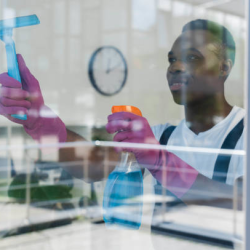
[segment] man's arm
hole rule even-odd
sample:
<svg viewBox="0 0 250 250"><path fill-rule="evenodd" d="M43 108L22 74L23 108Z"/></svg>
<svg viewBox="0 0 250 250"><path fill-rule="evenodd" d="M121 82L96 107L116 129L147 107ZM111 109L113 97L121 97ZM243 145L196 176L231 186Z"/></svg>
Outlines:
<svg viewBox="0 0 250 250"><path fill-rule="evenodd" d="M167 151L161 151L159 159L157 163L149 169L152 175L166 188L180 199L187 204L203 204L216 206L220 206L232 208L234 194L238 199L238 207L241 208L242 206L242 178L237 179L234 185L230 185L213 180L201 174L195 169L174 154Z"/></svg>
<svg viewBox="0 0 250 250"><path fill-rule="evenodd" d="M232 209L234 204L233 205L233 201L236 197L235 203L236 201L237 209L242 209L243 187L243 177L236 179L234 185L230 185L216 181L206 177L201 174L198 174L196 180L192 186L181 198L183 202L189 205L193 205L195 204L212 206L228 208Z"/></svg>
<svg viewBox="0 0 250 250"><path fill-rule="evenodd" d="M120 158L119 154L111 147L83 146L61 148L59 151L59 160L62 164L63 168L76 178L84 179L85 181L90 182L99 181L107 177L108 175L115 167ZM67 129L67 142L83 142L87 140L76 133Z"/></svg>
<svg viewBox="0 0 250 250"><path fill-rule="evenodd" d="M67 130L63 122L50 108L45 105L39 82L31 73L26 65L25 61L21 55L17 55L19 69L22 80L22 87L21 89L20 82L9 76L7 72L0 75L1 90L0 93L0 115L4 116L14 123L22 124L27 134L40 143L44 141L50 144L55 142L55 137L57 142L61 143L68 142L86 141L84 138L69 130ZM88 181L96 181L101 180L106 177L114 168L120 156L111 148L105 147L84 147L66 148L60 149L59 156L59 160L62 164L61 165L76 178L83 178ZM27 120L22 120L12 117L13 114L20 114L27 114Z"/></svg>

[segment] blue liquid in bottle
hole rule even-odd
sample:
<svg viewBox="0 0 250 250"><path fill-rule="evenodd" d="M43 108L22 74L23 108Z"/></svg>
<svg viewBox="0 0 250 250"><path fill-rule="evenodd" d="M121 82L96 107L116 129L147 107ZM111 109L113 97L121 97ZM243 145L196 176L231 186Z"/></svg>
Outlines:
<svg viewBox="0 0 250 250"><path fill-rule="evenodd" d="M141 170L137 162L127 162L128 153L122 153L122 158L121 162L109 176L107 182L104 192L104 196L103 203L104 214L103 218L107 226L120 226L125 227L131 229L139 229L141 224L142 214L142 208L143 204L142 200L143 192L143 179Z"/></svg>

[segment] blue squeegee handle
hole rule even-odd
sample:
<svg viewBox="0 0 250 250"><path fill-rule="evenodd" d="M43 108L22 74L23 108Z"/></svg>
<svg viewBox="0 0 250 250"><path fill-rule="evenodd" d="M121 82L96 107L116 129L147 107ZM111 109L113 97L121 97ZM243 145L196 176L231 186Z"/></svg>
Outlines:
<svg viewBox="0 0 250 250"><path fill-rule="evenodd" d="M9 37L8 41L5 41L5 46L6 50L7 60L8 74L9 76L14 78L21 83L21 79L19 69L17 58L16 54L15 45L14 41ZM17 119L23 120L27 120L27 115L25 114L13 114L11 116Z"/></svg>

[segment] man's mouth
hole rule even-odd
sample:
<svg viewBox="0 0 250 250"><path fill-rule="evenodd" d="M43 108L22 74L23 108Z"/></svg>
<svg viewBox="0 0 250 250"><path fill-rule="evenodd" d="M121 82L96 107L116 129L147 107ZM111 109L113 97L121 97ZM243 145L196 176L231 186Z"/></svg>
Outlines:
<svg viewBox="0 0 250 250"><path fill-rule="evenodd" d="M173 91L177 91L185 87L186 83L187 82L177 82L170 84L170 90Z"/></svg>

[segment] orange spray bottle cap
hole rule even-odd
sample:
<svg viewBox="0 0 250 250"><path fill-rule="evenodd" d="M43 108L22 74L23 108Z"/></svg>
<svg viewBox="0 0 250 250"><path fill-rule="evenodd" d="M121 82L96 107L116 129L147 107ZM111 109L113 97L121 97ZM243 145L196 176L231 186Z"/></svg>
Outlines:
<svg viewBox="0 0 250 250"><path fill-rule="evenodd" d="M129 112L139 116L142 116L141 110L136 107L128 105L121 105L119 106L113 106L112 109L112 113L123 112Z"/></svg>

